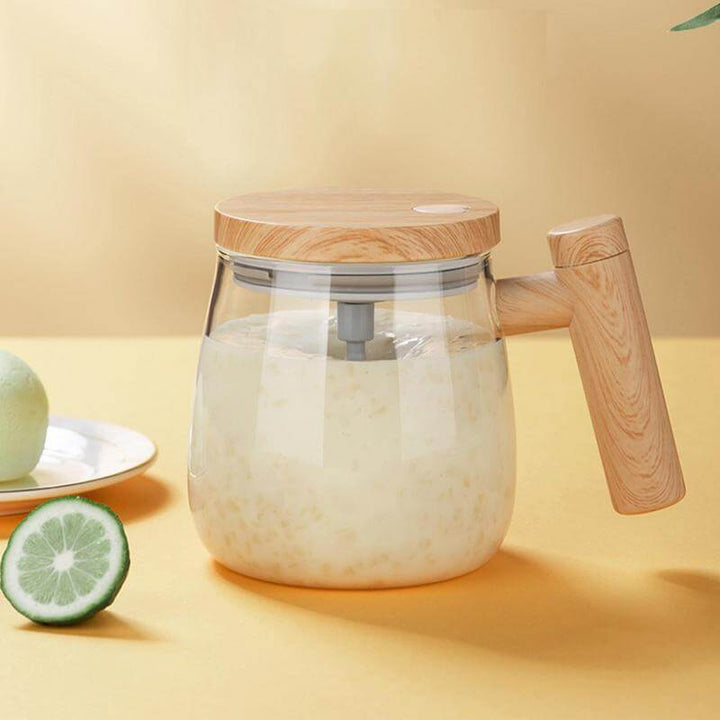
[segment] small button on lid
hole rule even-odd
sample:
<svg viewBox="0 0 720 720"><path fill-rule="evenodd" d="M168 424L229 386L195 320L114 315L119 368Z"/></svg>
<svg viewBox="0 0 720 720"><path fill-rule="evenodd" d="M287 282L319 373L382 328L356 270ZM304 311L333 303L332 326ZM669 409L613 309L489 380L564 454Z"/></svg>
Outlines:
<svg viewBox="0 0 720 720"><path fill-rule="evenodd" d="M468 205L452 204L445 204L437 203L433 204L416 206L412 209L416 212L431 214L458 214L467 212L471 209Z"/></svg>
<svg viewBox="0 0 720 720"><path fill-rule="evenodd" d="M248 256L309 262L352 263L409 262L449 259L484 254L499 242L499 215L497 207L482 199L450 193L436 193L406 190L346 189L329 188L249 194L227 199L215 207L215 243L225 250Z"/></svg>

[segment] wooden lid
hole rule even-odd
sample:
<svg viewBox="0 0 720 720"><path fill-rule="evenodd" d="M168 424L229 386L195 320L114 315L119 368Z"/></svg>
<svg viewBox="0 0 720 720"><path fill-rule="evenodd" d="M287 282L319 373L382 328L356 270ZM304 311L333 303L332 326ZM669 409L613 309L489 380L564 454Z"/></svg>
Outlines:
<svg viewBox="0 0 720 720"><path fill-rule="evenodd" d="M257 193L234 197L219 203L215 209L215 242L222 248L248 256L311 262L333 262L362 263L421 261L457 258L486 253L499 242L499 212L494 205L481 199L455 194L403 190L347 189L330 188Z"/></svg>

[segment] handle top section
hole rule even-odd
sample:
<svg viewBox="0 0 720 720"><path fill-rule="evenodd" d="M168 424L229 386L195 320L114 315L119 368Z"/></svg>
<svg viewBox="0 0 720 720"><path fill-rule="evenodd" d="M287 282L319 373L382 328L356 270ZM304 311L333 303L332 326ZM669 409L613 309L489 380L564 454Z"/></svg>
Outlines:
<svg viewBox="0 0 720 720"><path fill-rule="evenodd" d="M622 221L617 215L602 215L573 221L553 228L548 235L551 253L555 267L575 267L603 260L625 252L629 249Z"/></svg>

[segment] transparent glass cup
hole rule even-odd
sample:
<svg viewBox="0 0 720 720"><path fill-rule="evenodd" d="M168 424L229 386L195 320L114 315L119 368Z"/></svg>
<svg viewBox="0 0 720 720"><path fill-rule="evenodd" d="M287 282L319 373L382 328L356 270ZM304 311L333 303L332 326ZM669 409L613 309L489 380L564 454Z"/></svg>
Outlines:
<svg viewBox="0 0 720 720"><path fill-rule="evenodd" d="M191 509L201 538L216 560L239 573L284 584L342 588L375 588L429 583L468 573L485 562L499 547L511 518L515 481L515 432L505 350L492 309L493 282L488 255L436 262L359 265L299 263L251 258L221 251L200 356L190 445L189 490Z"/></svg>

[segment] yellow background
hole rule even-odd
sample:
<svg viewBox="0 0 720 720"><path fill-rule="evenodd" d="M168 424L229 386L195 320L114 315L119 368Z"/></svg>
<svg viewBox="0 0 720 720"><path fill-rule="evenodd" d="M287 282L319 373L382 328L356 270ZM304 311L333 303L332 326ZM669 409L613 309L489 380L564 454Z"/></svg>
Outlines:
<svg viewBox="0 0 720 720"><path fill-rule="evenodd" d="M720 536L717 531L720 344L716 339L658 339L656 347L689 491L682 504L645 517L621 517L611 510L568 338L511 339L509 346L519 441L517 507L507 542L487 567L455 581L422 588L371 593L305 591L260 583L225 571L209 559L194 531L185 494L185 449L198 341L212 276L211 208L216 200L244 191L308 185L411 185L480 194L501 206L504 242L495 255L498 275L522 274L547 268L546 228L577 216L614 210L625 218L654 333L719 334L720 188L720 26L674 36L666 28L708 7L712 0L283 1L0 0L0 335L187 334L189 338L1 339L0 346L25 358L45 381L56 414L109 419L144 431L160 445L159 460L149 474L93 495L118 511L126 526L134 559L128 581L112 607L81 627L39 629L0 601L0 687L3 718L318 718L356 720L383 718L717 718L720 705ZM1 518L0 550L20 519Z"/></svg>
<svg viewBox="0 0 720 720"><path fill-rule="evenodd" d="M444 189L485 196L501 207L504 241L495 258L497 274L526 274L550 266L544 234L552 224L589 214L617 212L625 218L652 327L655 333L710 334L720 332L720 237L720 95L718 88L720 27L670 35L668 27L706 8L711 0L614 0L378 1L116 0L0 0L0 135L3 139L0 178L0 332L7 335L200 333L213 272L212 207L217 200L245 191L320 185L393 185Z"/></svg>
<svg viewBox="0 0 720 720"><path fill-rule="evenodd" d="M111 419L149 434L160 446L158 462L146 475L92 494L118 512L125 525L133 560L128 578L112 607L79 627L48 629L32 625L0 597L0 716L5 720L466 720L716 720L720 715L720 484L717 477L717 440L720 433L720 339L660 338L655 342L688 486L687 498L671 508L643 516L621 516L612 511L569 338L512 338L508 344L518 432L518 478L515 512L506 543L488 565L460 579L418 588L378 591L325 591L281 587L228 572L210 560L193 527L185 490L185 450L198 339L194 338L0 339L0 344L28 360L52 391L53 409L60 414ZM0 518L1 550L19 518Z"/></svg>

